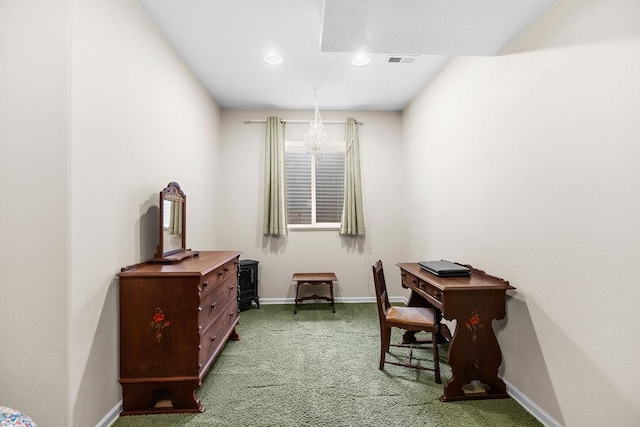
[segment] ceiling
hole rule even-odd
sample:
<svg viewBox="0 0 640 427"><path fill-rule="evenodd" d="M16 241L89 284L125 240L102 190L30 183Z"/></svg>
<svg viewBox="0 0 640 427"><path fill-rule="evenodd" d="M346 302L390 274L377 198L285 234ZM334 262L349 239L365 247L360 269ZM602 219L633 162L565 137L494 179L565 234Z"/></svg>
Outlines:
<svg viewBox="0 0 640 427"><path fill-rule="evenodd" d="M306 109L315 107L314 91L320 109L397 111L403 109L452 56L465 55L481 56L494 55L555 4L557 0L272 0L138 0L194 72L223 108L257 108ZM351 60L357 52L365 52L371 61L360 68L351 64ZM279 64L271 65L262 60L270 52L276 52L283 58Z"/></svg>

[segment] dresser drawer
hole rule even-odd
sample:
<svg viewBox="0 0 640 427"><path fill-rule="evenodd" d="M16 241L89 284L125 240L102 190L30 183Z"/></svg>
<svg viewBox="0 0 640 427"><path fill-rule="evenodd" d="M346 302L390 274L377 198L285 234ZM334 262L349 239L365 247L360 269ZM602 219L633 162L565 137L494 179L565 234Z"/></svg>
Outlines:
<svg viewBox="0 0 640 427"><path fill-rule="evenodd" d="M212 291L219 285L231 277L236 277L237 273L236 260L231 260L202 277L198 287L201 297Z"/></svg>
<svg viewBox="0 0 640 427"><path fill-rule="evenodd" d="M222 309L220 314L211 325L202 332L199 349L198 359L200 368L206 367L219 351L226 341L226 334L228 334L238 318L237 303L231 301Z"/></svg>
<svg viewBox="0 0 640 427"><path fill-rule="evenodd" d="M198 308L198 327L199 331L204 330L222 311L226 307L230 301L237 302L237 281L235 277L229 276L224 282L220 283L203 296L201 296L200 306Z"/></svg>

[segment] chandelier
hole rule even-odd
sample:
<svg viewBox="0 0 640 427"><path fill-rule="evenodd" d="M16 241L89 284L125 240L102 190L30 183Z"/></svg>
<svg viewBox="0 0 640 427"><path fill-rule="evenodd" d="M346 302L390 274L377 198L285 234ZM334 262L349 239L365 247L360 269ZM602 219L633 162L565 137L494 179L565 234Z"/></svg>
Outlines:
<svg viewBox="0 0 640 427"><path fill-rule="evenodd" d="M326 148L331 148L329 144L326 132L318 109L317 94L317 89L314 89L315 109L315 115L314 120L310 122L309 131L304 137L304 145L309 154L313 155L317 159L322 158L325 152Z"/></svg>

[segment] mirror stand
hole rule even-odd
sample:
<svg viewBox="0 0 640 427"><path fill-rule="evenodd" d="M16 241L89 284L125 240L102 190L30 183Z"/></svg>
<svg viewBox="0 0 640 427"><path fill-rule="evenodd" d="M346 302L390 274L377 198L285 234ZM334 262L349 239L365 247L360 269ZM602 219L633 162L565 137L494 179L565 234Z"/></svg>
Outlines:
<svg viewBox="0 0 640 427"><path fill-rule="evenodd" d="M159 221L159 240L155 255L150 262L159 263L175 263L190 257L196 256L200 253L186 248L186 196L182 191L177 182L170 182L167 187L160 192Z"/></svg>
<svg viewBox="0 0 640 427"><path fill-rule="evenodd" d="M155 257L150 260L150 262L155 263L174 263L179 262L186 258L197 256L199 255L199 251L193 251L189 249L170 255L163 257Z"/></svg>

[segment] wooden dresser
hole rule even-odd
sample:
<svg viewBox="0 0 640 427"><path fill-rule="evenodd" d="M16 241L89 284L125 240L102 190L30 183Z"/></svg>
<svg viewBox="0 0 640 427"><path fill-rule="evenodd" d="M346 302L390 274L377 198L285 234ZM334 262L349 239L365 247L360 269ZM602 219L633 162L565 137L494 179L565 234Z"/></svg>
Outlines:
<svg viewBox="0 0 640 427"><path fill-rule="evenodd" d="M169 264L144 263L122 269L120 275L120 380L123 390L123 415L162 413L203 412L203 408L196 392L209 368L228 340L239 340L235 328L238 322L238 286L237 265L240 251L203 251L197 256Z"/></svg>

